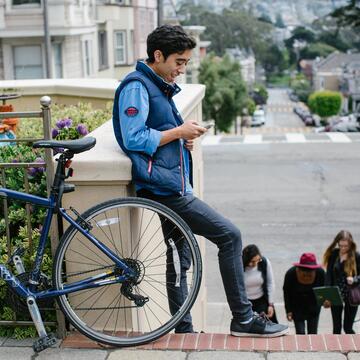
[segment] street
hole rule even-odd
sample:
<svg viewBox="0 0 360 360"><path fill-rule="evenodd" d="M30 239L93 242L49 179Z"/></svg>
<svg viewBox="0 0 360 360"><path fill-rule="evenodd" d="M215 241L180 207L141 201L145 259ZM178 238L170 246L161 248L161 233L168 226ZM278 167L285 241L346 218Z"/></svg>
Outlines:
<svg viewBox="0 0 360 360"><path fill-rule="evenodd" d="M264 255L271 260L275 276L276 294L275 299L279 319L285 321L285 312L283 308L282 286L285 273L299 258L303 252L314 252L321 264L323 252L341 229L349 230L353 235L355 241L360 245L360 226L359 222L360 206L360 169L358 165L360 158L360 142L356 139L343 143L318 141L299 143L270 141L259 143L226 143L225 139L214 146L203 146L204 166L204 199L212 206L231 220L241 229L244 246L253 243L257 244ZM217 261L217 248L209 243L206 250L205 268L209 307L212 315L208 324L210 329L227 332L230 316L224 292L218 290L221 282ZM331 322L328 310L323 310L319 328L322 333L331 332ZM312 134L312 140L316 137L325 134Z"/></svg>

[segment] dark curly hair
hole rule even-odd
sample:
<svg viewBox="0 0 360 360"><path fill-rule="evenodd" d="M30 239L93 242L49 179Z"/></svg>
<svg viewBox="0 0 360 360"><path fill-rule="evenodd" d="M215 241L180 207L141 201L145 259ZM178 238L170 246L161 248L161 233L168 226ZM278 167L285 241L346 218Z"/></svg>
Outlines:
<svg viewBox="0 0 360 360"><path fill-rule="evenodd" d="M157 28L150 33L147 38L147 52L148 56L147 63L154 63L155 59L154 57L154 53L156 50L160 50L166 60L169 55L176 53L182 53L186 50L190 50L196 47L196 41L192 37L187 34L181 26L175 26L166 24L168 25L163 25Z"/></svg>

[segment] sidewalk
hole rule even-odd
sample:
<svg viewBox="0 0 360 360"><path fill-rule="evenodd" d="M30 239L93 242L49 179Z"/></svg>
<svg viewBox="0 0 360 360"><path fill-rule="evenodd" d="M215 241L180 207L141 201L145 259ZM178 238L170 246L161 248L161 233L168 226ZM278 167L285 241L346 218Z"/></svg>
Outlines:
<svg viewBox="0 0 360 360"><path fill-rule="evenodd" d="M292 335L272 339L258 338L238 338L224 334L173 334L165 336L157 341L137 348L120 349L104 347L77 334L72 334L64 342L59 341L56 347L44 351L39 354L34 354L31 347L32 339L18 340L0 338L0 360L47 359L58 360L113 360L117 359L132 360L141 360L145 359L156 360L163 360L171 358L171 360L201 360L205 359L226 360L283 360L360 360L360 335L304 335L300 336Z"/></svg>
<svg viewBox="0 0 360 360"><path fill-rule="evenodd" d="M243 360L360 360L360 354L352 352L347 354L335 353L289 353L247 352L235 352L221 351L216 352L212 351L194 352L189 353L177 351L157 351L135 350L116 350L112 351L96 350L51 349L45 351L37 356L32 353L31 349L27 348L1 348L0 360L25 360L32 359L71 360L142 360L146 359L157 360L184 360Z"/></svg>

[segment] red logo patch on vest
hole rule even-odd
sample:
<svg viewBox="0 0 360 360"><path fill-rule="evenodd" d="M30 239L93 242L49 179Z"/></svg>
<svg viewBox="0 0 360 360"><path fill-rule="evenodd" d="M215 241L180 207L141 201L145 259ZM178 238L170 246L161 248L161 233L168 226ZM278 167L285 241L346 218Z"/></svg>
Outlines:
<svg viewBox="0 0 360 360"><path fill-rule="evenodd" d="M125 110L125 114L130 117L133 117L137 115L139 111L137 108L133 107L130 107Z"/></svg>

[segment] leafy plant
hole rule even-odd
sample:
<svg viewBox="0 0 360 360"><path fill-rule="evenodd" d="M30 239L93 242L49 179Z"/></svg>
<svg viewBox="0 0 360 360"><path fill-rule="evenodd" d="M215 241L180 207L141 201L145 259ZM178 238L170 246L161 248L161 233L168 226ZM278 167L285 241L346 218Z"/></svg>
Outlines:
<svg viewBox="0 0 360 360"><path fill-rule="evenodd" d="M299 100L305 103L309 102L308 101L308 98L312 90L311 84L310 84L309 80L306 79L304 75L300 74L299 73L291 82L291 89L293 90L294 94L296 94Z"/></svg>
<svg viewBox="0 0 360 360"><path fill-rule="evenodd" d="M54 129L58 129L57 123L64 120L69 119L71 120L71 126L75 131L78 126L84 125L89 133L107 121L111 119L112 115L112 103L108 102L105 109L93 109L91 103L79 103L76 105L53 105L51 108L51 127ZM18 138L41 138L43 135L43 127L41 119L29 118L31 119L20 119L19 129L17 133ZM61 139L69 139L74 137L67 137L67 135L74 136L74 132L70 131L66 135L66 131L62 131Z"/></svg>
<svg viewBox="0 0 360 360"><path fill-rule="evenodd" d="M320 117L325 118L338 114L341 108L341 104L342 100L341 94L339 92L327 91L319 91L310 95L309 99L308 104L312 112L317 113Z"/></svg>
<svg viewBox="0 0 360 360"><path fill-rule="evenodd" d="M4 146L0 148L0 163L35 163L36 165L25 168L17 167L5 169L5 188L25 192L25 177L28 178L28 190L30 194L46 197L46 176L44 162L44 150L33 149L27 145L18 145L14 146ZM31 268L36 256L35 250L39 243L43 222L46 215L46 209L36 206L25 207L23 202L13 201L7 205L11 243L10 254L19 246L27 250L22 259L26 270ZM52 137L59 140L77 139L85 135L111 118L110 103L105 110L93 110L90 104L79 104L75 106L53 106L52 111ZM0 280L0 320L30 320L25 304L25 310L17 311L21 303L7 288L4 282ZM18 138L41 138L43 133L42 124L38 119L22 119ZM3 326L0 330L0 336L13 336L19 339L37 336L34 326L11 327ZM0 262L6 263L9 257L4 216L4 205L0 202ZM48 241L43 259L41 271L46 276L51 279L52 259L51 254L50 241ZM55 321L55 312L47 312L43 315L45 321ZM30 211L31 225L31 233L29 233L27 222L27 211ZM27 276L27 273L19 276ZM15 274L16 270L12 269Z"/></svg>
<svg viewBox="0 0 360 360"><path fill-rule="evenodd" d="M202 62L200 68L199 81L206 85L206 92L203 107L206 120L215 120L216 129L227 132L228 131L238 115L241 115L242 108L247 97L247 92L245 83L242 78L241 71L239 63L231 61L228 56L221 58L211 55Z"/></svg>
<svg viewBox="0 0 360 360"><path fill-rule="evenodd" d="M29 187L29 193L40 196L46 197L46 177L43 157L44 155L43 151L38 149L33 149L26 145L19 145L15 146L4 146L0 148L0 163L37 163L38 166L23 168L9 168L5 169L5 184L1 184L10 189L18 191L25 191L25 175L28 179ZM35 250L39 242L41 232L42 224L46 214L46 210L40 207L34 206L29 206L31 225L32 228L30 234L27 225L27 213L23 202L17 201L12 201L8 203L8 213L10 236L11 240L10 253L19 247L25 248L26 252L22 259L26 270L30 269L35 257ZM29 314L25 311L15 312L18 305L10 295L10 291L6 286L4 282L0 282L0 320L30 320ZM13 336L19 339L30 336L36 336L36 332L34 326L18 327L9 327L5 326L0 328L0 336ZM0 262L5 263L8 261L9 257L4 216L4 206L1 202L0 207L1 218L0 223ZM42 272L51 278L51 251L49 242L47 246L42 268ZM56 315L52 312L48 312L45 316L45 320L54 320ZM16 274L16 269L11 270Z"/></svg>

